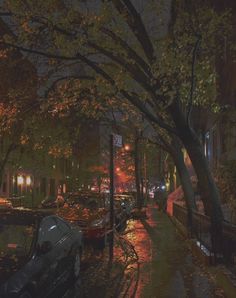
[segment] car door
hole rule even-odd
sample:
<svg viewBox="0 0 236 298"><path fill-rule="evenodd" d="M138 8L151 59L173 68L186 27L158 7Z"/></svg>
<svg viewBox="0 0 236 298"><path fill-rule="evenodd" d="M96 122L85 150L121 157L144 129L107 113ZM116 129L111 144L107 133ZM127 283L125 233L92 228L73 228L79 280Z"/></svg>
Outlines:
<svg viewBox="0 0 236 298"><path fill-rule="evenodd" d="M39 248L39 252L37 256L43 264L43 269L39 281L39 289L43 294L50 292L54 289L57 282L57 269L60 258L61 258L60 247L61 234L57 227L57 223L53 216L49 216L44 218L41 222L39 229L37 244ZM44 244L49 242L51 243L51 249L45 252L44 253L40 252L40 247Z"/></svg>
<svg viewBox="0 0 236 298"><path fill-rule="evenodd" d="M50 290L53 278L52 277L52 269L53 267L51 254L52 256L52 251L47 253L41 253L40 248L43 242L48 240L49 237L47 236L48 230L49 230L51 226L49 221L45 218L40 222L39 226L37 239L36 246L36 254L33 258L34 267L36 267L37 268L35 273L33 277L34 283L36 284L38 296L41 297L46 296Z"/></svg>
<svg viewBox="0 0 236 298"><path fill-rule="evenodd" d="M72 251L75 247L76 242L75 241L71 227L64 221L59 218L55 218L55 219L57 223L58 232L60 233L60 239L58 243L58 248L57 253L59 258L58 259L56 271L56 278L58 283L63 281L67 279L71 271L73 265L74 259L73 251Z"/></svg>

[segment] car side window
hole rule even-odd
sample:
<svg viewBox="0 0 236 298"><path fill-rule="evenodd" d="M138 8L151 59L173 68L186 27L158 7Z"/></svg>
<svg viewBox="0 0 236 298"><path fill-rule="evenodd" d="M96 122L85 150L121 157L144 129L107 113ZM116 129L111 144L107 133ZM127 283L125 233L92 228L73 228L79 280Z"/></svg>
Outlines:
<svg viewBox="0 0 236 298"><path fill-rule="evenodd" d="M38 240L38 244L40 245L45 241L49 241L53 243L51 244L55 244L62 238L62 234L58 228L57 222L56 218L52 217L46 217L48 218L44 218L41 223L39 229Z"/></svg>
<svg viewBox="0 0 236 298"><path fill-rule="evenodd" d="M56 218L58 230L59 230L61 234L61 238L62 237L70 232L71 230L70 226L65 222L58 218Z"/></svg>

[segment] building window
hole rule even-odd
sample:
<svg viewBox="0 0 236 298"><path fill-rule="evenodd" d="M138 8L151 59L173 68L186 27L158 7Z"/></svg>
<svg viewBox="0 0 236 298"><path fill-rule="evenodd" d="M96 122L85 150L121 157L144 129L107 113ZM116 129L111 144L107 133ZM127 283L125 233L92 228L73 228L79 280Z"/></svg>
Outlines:
<svg viewBox="0 0 236 298"><path fill-rule="evenodd" d="M209 161L210 158L210 134L208 131L205 135L205 155Z"/></svg>

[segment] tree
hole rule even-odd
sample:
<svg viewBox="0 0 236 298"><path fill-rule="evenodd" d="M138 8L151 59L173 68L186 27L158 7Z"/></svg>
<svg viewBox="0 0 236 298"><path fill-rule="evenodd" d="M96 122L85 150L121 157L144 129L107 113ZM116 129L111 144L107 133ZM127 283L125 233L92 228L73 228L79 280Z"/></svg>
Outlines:
<svg viewBox="0 0 236 298"><path fill-rule="evenodd" d="M2 15L10 16L19 26L17 39L5 39L4 44L31 53L53 59L83 63L92 71L99 92L114 93L114 90L124 98L128 100L153 123L164 129L171 135L177 136L187 150L197 175L206 212L211 218L215 233L220 226L223 218L218 191L211 173L200 141L191 124L191 112L194 105L206 105L210 108L216 108L215 96L209 100L209 96L214 95L215 85L215 75L214 58L222 49L220 41L229 34L227 13L217 14L206 2L175 0L173 4L170 31L170 35L155 36L147 27L144 18L144 14L153 16L153 12L160 12L156 16L156 20L160 20L164 10L156 1L150 1L150 5L140 13L137 3L125 0L98 1L98 6L91 7L84 5L84 1L78 2L78 6L60 1L32 1L26 4L19 0L17 1L8 1ZM203 77L207 80L198 79Z"/></svg>
<svg viewBox="0 0 236 298"><path fill-rule="evenodd" d="M1 147L0 152L1 156L0 161L0 186L2 183L3 174L10 157L24 142L24 132L28 122L29 115L39 104L35 101L36 91L36 85L37 81L35 69L31 63L21 55L19 51L6 48L7 47L1 47L0 52L0 70L1 74L0 93L0 139ZM0 36L4 33L10 33L8 29L3 22L0 22Z"/></svg>

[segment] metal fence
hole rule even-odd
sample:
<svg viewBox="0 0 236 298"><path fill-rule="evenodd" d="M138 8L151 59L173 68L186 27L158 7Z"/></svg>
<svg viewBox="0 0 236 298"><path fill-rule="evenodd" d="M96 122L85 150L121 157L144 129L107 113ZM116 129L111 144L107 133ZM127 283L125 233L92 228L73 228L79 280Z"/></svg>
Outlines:
<svg viewBox="0 0 236 298"><path fill-rule="evenodd" d="M212 244L211 229L211 222L209 217L197 212L193 212L192 219L192 228L193 236L199 241L200 245L204 246L210 253L213 252ZM225 261L229 263L236 264L236 225L232 224L228 222L224 221L222 231L222 237L220 245L220 252L221 256ZM186 208L175 203L173 205L173 216L183 225L187 228L189 228L189 222L187 210Z"/></svg>

